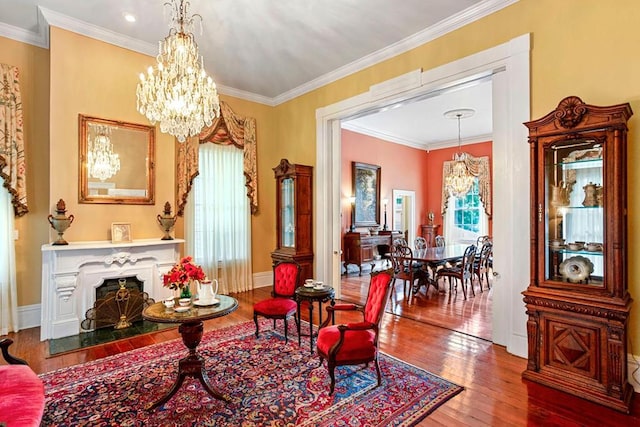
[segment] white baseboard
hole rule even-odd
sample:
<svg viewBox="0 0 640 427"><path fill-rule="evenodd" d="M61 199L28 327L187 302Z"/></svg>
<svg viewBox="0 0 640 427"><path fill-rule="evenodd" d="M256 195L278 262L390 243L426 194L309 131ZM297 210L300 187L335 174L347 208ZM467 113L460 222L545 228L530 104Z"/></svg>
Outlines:
<svg viewBox="0 0 640 427"><path fill-rule="evenodd" d="M253 282L254 288L258 288L265 287L273 285L273 271L264 271L266 272L253 273Z"/></svg>
<svg viewBox="0 0 640 427"><path fill-rule="evenodd" d="M40 327L41 321L40 315L41 313L41 304L32 304L34 305L22 306L18 306L18 323L20 330L36 327Z"/></svg>

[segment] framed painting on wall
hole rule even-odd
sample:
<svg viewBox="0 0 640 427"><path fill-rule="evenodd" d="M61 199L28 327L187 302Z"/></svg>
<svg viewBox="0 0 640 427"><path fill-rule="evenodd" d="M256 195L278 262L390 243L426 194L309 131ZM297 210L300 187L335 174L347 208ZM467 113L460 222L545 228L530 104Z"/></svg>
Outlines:
<svg viewBox="0 0 640 427"><path fill-rule="evenodd" d="M380 166L356 162L352 162L352 190L355 197L355 204L354 227L375 227L380 225L380 194L381 168Z"/></svg>

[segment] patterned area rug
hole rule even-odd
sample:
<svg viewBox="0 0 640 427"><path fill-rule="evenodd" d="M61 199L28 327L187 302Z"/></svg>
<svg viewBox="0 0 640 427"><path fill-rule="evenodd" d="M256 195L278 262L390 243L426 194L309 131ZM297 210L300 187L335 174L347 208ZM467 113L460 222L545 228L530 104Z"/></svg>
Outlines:
<svg viewBox="0 0 640 427"><path fill-rule="evenodd" d="M165 404L151 411L143 408L169 390L177 375L177 362L188 353L180 339L134 350L114 356L40 375L45 384L46 404L42 425L49 426L332 426L413 426L450 398L461 392L463 388L385 354L380 355L383 384L378 388L374 365L336 368L336 392L328 395L330 381L325 364L320 367L318 355L310 355L306 336L298 347L296 334L285 344L283 334L273 330L270 320L261 324L260 339L255 338L253 321L223 329L206 332L197 351L206 359L207 374L216 388L231 399L226 403L210 397L197 380L188 377L178 392Z"/></svg>

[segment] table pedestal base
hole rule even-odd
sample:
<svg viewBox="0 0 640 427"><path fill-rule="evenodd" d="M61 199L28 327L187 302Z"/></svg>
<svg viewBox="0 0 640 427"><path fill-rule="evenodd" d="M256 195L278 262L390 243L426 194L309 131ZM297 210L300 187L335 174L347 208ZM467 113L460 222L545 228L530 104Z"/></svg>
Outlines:
<svg viewBox="0 0 640 427"><path fill-rule="evenodd" d="M148 405L146 409L151 410L165 403L178 391L187 376L199 379L206 391L215 398L229 403L229 399L215 389L211 384L204 368L204 360L201 356L197 354L196 349L200 342L203 334L203 321L190 323L184 323L180 325L179 331L182 336L183 342L189 350L189 355L179 361L178 377L172 387L165 395L155 402Z"/></svg>

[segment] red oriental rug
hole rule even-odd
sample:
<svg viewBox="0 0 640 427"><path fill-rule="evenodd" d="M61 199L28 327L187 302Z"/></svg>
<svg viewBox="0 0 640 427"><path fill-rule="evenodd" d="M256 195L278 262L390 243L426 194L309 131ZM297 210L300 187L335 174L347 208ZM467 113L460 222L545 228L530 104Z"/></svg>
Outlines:
<svg viewBox="0 0 640 427"><path fill-rule="evenodd" d="M144 410L145 406L169 390L177 375L177 362L188 353L180 339L134 350L106 358L40 375L45 385L46 405L42 426L263 426L268 425L299 426L413 426L446 401L461 392L463 388L418 368L381 353L380 362L383 378L382 386L378 387L374 365L336 368L336 392L328 395L330 381L326 367L320 365L318 356L309 354L307 337L299 347L295 335L286 345L282 333L273 330L270 320L261 324L260 339L255 339L253 322L206 332L197 351L206 359L207 374L216 388L230 398L230 404L212 398L195 379L187 378L180 389L168 402L152 411Z"/></svg>

